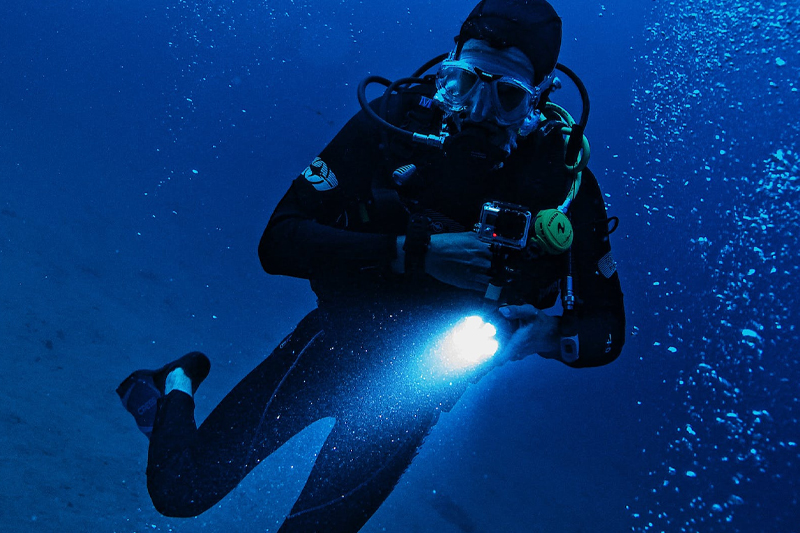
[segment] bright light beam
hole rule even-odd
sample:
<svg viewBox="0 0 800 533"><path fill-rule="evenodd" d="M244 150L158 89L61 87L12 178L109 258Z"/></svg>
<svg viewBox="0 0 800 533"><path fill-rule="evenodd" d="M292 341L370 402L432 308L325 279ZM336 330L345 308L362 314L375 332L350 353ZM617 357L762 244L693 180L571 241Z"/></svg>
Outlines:
<svg viewBox="0 0 800 533"><path fill-rule="evenodd" d="M441 346L441 354L444 364L452 370L465 369L481 364L495 355L499 347L499 343L495 338L497 331L495 327L478 316L470 316L457 323L446 335Z"/></svg>

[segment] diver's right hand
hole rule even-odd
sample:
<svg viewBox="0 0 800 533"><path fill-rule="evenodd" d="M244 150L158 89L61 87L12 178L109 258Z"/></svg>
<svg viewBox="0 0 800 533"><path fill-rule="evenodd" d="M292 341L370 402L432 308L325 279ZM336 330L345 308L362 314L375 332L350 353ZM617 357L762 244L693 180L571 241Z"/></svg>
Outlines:
<svg viewBox="0 0 800 533"><path fill-rule="evenodd" d="M489 272L491 266L492 254L487 244L480 241L476 233L471 232L449 233L431 235L430 245L425 258L425 272L439 281L455 287L482 292L486 290L491 278Z"/></svg>

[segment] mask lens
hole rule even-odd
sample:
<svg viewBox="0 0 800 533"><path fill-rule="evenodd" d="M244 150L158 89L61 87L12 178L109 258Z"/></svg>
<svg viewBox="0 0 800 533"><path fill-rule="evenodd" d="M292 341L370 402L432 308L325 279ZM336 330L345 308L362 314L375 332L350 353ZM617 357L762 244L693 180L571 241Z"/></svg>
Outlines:
<svg viewBox="0 0 800 533"><path fill-rule="evenodd" d="M519 86L500 80L496 82L496 87L498 99L501 108L504 113L510 113L515 111L528 101L529 93Z"/></svg>
<svg viewBox="0 0 800 533"><path fill-rule="evenodd" d="M478 76L473 72L465 70L459 69L457 77L457 90L459 95L465 95L473 89L478 80Z"/></svg>
<svg viewBox="0 0 800 533"><path fill-rule="evenodd" d="M439 76L439 84L445 91L448 98L455 102L462 103L466 98L469 93L475 86L478 81L478 77L475 72L455 66L443 68Z"/></svg>

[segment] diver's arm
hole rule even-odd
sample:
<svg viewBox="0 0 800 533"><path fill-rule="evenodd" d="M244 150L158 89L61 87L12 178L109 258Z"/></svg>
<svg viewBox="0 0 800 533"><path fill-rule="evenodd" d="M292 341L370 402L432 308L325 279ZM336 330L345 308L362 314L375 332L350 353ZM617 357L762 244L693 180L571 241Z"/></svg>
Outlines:
<svg viewBox="0 0 800 533"><path fill-rule="evenodd" d="M625 341L625 320L623 298L618 274L615 267L610 255L611 249L607 231L607 217L601 192L594 175L587 169L583 174L580 189L571 209L574 234L572 249L573 270L577 300L576 306L579 347L579 358L573 363L566 363L574 367L590 367L608 364L618 357Z"/></svg>
<svg viewBox="0 0 800 533"><path fill-rule="evenodd" d="M322 222L319 215L331 208L335 200L325 201L318 198L322 194L314 190L302 176L295 181L274 212L260 240L258 251L262 266L267 273L310 279L315 273L323 271L356 272L366 269L388 268L395 255L395 237L390 235L363 233L337 227ZM343 211L342 217L350 216Z"/></svg>
<svg viewBox="0 0 800 533"><path fill-rule="evenodd" d="M322 152L319 157L333 174L327 183L311 183L319 179L312 175L309 180L303 175L297 177L274 211L260 241L258 251L262 266L267 273L310 279L317 273L334 271L346 273L356 273L365 269L388 268L395 255L396 236L360 232L351 230L354 217L358 217L358 198L368 196L374 173L379 172L383 164L383 157L378 145L379 134L364 113L360 112L348 122Z"/></svg>
<svg viewBox="0 0 800 533"><path fill-rule="evenodd" d="M424 255L424 273L445 284L467 290L484 292L491 279L489 272L492 254L488 246L480 240L475 232L462 232L460 233L447 233L431 235L427 250ZM405 236L398 236L397 241L396 257L391 264L392 271L398 274L405 274Z"/></svg>
<svg viewBox="0 0 800 533"><path fill-rule="evenodd" d="M259 247L259 257L267 273L309 278L320 269L356 272L364 270L381 269L399 274L405 274L405 236L355 232L319 222L325 219L324 213L330 211L348 216L344 206L336 206L337 200L332 197L326 198L312 188L303 177L299 177L278 205L262 237ZM490 280L489 271L492 255L487 245L479 240L475 232L431 235L424 260L424 273L446 284L463 289L484 292Z"/></svg>

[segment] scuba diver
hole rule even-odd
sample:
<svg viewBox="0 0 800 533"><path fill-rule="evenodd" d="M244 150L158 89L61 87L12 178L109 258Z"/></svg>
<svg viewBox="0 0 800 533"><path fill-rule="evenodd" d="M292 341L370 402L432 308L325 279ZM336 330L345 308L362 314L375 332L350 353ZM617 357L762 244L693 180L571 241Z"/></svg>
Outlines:
<svg viewBox="0 0 800 533"><path fill-rule="evenodd" d="M303 429L324 417L336 419L303 490L279 532L358 532L389 495L442 412L450 410L468 386L499 365L534 354L578 368L605 365L616 359L624 344L624 302L608 238L618 221L608 218L598 183L586 166L590 150L583 133L589 109L585 90L576 75L557 62L561 41L561 19L546 0L481 0L463 24L451 52L422 67L414 76L394 82L371 76L358 87L362 111L353 117L291 185L271 216L257 250L265 272L308 279L319 303L257 368L236 385L198 428L195 423L193 395L211 368L207 356L194 351L158 370L140 370L130 375L116 391L150 441L146 482L155 508L166 516L189 517L203 513L225 497L258 464ZM580 122L549 99L560 85L557 68L578 85L585 101ZM368 103L364 92L372 83L386 86L383 96ZM438 63L436 74L424 74Z"/></svg>

